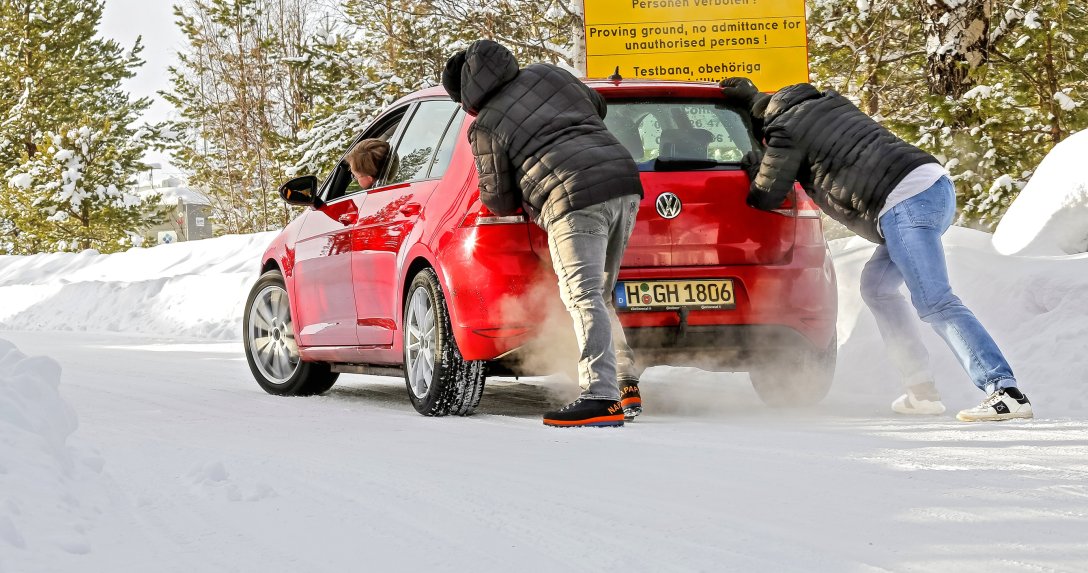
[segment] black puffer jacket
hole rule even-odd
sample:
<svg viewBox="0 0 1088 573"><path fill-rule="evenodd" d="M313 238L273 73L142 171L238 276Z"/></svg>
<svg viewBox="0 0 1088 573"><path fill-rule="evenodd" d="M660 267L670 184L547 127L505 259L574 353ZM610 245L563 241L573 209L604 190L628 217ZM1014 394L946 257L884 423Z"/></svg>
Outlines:
<svg viewBox="0 0 1088 573"><path fill-rule="evenodd" d="M601 96L565 70L551 64L534 64L520 70L514 57L506 48L492 41L480 40L472 44L466 51L451 58L443 75L443 85L455 101L460 101L465 111L478 117L468 133L480 176L481 202L498 215L510 214L522 206L539 223L619 196L643 194L636 165L630 154L607 129L602 120L606 113L606 104Z"/></svg>
<svg viewBox="0 0 1088 573"><path fill-rule="evenodd" d="M764 105L763 126L767 149L751 188L748 202L751 206L769 210L780 206L796 179L824 212L859 235L877 243L884 242L877 229L878 215L891 191L910 171L924 164L938 162L933 156L903 141L861 111L844 97L833 91L821 92L809 84L798 84L783 88L766 101L767 95L757 95L752 105L754 114Z"/></svg>

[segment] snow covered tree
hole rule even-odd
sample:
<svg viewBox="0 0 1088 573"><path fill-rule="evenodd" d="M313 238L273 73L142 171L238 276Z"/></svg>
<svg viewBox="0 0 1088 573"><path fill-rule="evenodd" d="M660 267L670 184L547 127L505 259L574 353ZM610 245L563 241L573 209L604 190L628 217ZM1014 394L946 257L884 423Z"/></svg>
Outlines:
<svg viewBox="0 0 1088 573"><path fill-rule="evenodd" d="M418 89L437 84L446 61L453 52L480 38L492 39L508 45L522 63L546 61L570 66L572 21L576 16L569 6L570 0L550 0L534 2L526 0L499 0L483 3L460 0L343 0L339 19L318 32L308 52L307 63L313 72L315 97L307 126L299 135L301 143L293 150L297 159L292 173L326 173L350 140L386 106L398 98Z"/></svg>
<svg viewBox="0 0 1088 573"><path fill-rule="evenodd" d="M1088 6L1083 1L1047 0L1018 5L1013 12L1021 23L1001 42L992 48L993 63L979 77L977 86L965 95L966 102L981 118L981 131L989 145L993 168L988 177L990 184L979 186L975 195L964 204L966 216L989 227L995 226L1044 156L1055 145L1078 130L1088 127L1088 33Z"/></svg>
<svg viewBox="0 0 1088 573"><path fill-rule="evenodd" d="M919 96L919 66L924 56L924 50L911 41L921 33L920 19L915 4L898 0L856 0L849 2L837 0L816 0L809 9L809 32L812 48L810 67L823 88L832 88L844 94L856 97L860 108L879 119L891 115L892 110L903 109Z"/></svg>
<svg viewBox="0 0 1088 573"><path fill-rule="evenodd" d="M442 44L454 42L435 18L422 17L411 11L412 3L399 0L348 0L343 5L339 20L325 20L324 26L312 39L305 52L305 64L313 78L312 108L305 118L307 126L297 134L301 142L288 152L295 158L291 174L326 173L343 152L346 145L386 106L407 93L436 83L445 61Z"/></svg>
<svg viewBox="0 0 1088 573"><path fill-rule="evenodd" d="M901 136L935 154L952 172L960 195L961 223L992 228L1043 156L1057 142L1078 129L1088 128L1088 112L1083 105L1088 64L1088 7L1074 0L817 0L810 5L809 24L813 80L823 86L838 89Z"/></svg>
<svg viewBox="0 0 1088 573"><path fill-rule="evenodd" d="M523 64L544 61L576 68L576 51L573 47L574 25L582 27L582 8L580 0L494 0L487 2L474 2L463 0L432 0L419 3L417 10L440 18L469 40L490 39L507 46Z"/></svg>
<svg viewBox="0 0 1088 573"><path fill-rule="evenodd" d="M146 98L133 100L121 85L142 63L140 41L128 52L117 43L98 36L103 0L0 0L0 176L0 249L21 254L55 249L92 248L108 251L123 247L141 208L129 198L113 201L144 167L138 162L147 144L133 124L150 103Z"/></svg>
<svg viewBox="0 0 1088 573"><path fill-rule="evenodd" d="M922 18L927 58L927 77L930 93L953 98L959 98L974 85L973 71L990 61L993 44L999 41L1008 28L992 27L997 0L915 0Z"/></svg>
<svg viewBox="0 0 1088 573"><path fill-rule="evenodd" d="M228 233L263 231L283 225L292 213L276 194L276 187L283 181L289 164L280 153L292 145L312 101L309 72L298 64L303 59L311 13L305 0L193 0L175 8L176 19L186 38L189 46L178 55L179 65L170 69L174 88L163 96L177 108L181 117L170 125L173 137L170 146L177 164L188 172L190 184L200 188L211 198L217 227Z"/></svg>
<svg viewBox="0 0 1088 573"><path fill-rule="evenodd" d="M46 251L75 251L93 248L101 252L111 252L140 243L142 229L147 228L152 210L145 209L154 197L143 198L125 189L133 183L133 174L139 171L141 158L147 146L145 139L152 134L148 129L132 134L122 126L107 125L83 125L62 133L46 133L35 141L38 151L31 159L7 173L8 198L3 202L10 221L18 231L8 236L7 251L18 253L30 253Z"/></svg>

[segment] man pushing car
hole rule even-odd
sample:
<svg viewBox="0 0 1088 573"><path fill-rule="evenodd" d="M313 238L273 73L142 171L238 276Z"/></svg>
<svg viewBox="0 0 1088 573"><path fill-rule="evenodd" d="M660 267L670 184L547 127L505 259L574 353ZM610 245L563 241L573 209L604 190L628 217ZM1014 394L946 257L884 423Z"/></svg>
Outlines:
<svg viewBox="0 0 1088 573"><path fill-rule="evenodd" d="M538 63L521 69L511 51L493 41L480 40L449 58L441 80L450 97L476 118L468 134L479 174L480 201L500 217L524 210L547 232L549 249L562 300L571 315L580 352L578 374L582 395L570 405L543 415L546 426L621 426L642 411L633 356L617 320L610 298L643 193L637 168L630 154L605 127L606 104L601 96L568 72L552 64Z"/></svg>
<svg viewBox="0 0 1088 573"><path fill-rule="evenodd" d="M892 404L893 410L906 414L941 414L945 409L935 385L927 354L910 307L899 288L906 283L916 314L943 338L975 385L989 395L980 405L960 411L956 417L964 422L1033 417L1031 404L1018 388L1011 367L986 329L950 288L941 238L956 216L956 193L948 172L932 155L898 138L833 90L822 92L807 83L788 86L771 96L762 93L746 78L734 77L720 82L727 101L748 110L767 141L766 153L750 152L742 162L751 179L748 205L767 210L778 208L797 181L826 214L878 246L861 275L861 295L873 313L892 360L904 379L907 392Z"/></svg>

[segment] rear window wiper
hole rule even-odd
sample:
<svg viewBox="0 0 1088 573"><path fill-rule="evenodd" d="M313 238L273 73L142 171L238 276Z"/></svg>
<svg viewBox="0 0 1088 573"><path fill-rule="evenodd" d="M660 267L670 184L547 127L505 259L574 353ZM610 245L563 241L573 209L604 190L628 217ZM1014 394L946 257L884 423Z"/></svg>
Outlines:
<svg viewBox="0 0 1088 573"><path fill-rule="evenodd" d="M727 161L722 161L711 159L679 158L671 158L669 159L657 158L648 166L654 171L680 171L689 170L708 169L716 167L739 167L739 162Z"/></svg>

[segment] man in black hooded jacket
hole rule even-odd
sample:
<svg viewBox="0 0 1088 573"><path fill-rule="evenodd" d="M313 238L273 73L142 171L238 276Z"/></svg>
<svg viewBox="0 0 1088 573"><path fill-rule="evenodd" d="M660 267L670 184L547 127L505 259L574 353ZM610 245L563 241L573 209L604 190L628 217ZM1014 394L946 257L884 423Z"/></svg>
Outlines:
<svg viewBox="0 0 1088 573"><path fill-rule="evenodd" d="M941 414L945 410L935 386L927 353L908 304L899 289L905 282L917 315L931 326L946 342L976 386L989 394L979 406L960 411L957 417L964 421L998 420L1033 417L1030 403L1018 388L1010 366L985 328L950 288L941 238L954 219L956 194L948 173L932 155L898 138L833 90L822 92L807 83L788 86L771 96L761 93L747 78L734 77L720 82L727 100L748 110L766 139L766 154L748 153L742 163L752 179L748 205L765 210L778 208L797 181L826 214L859 235L878 244L861 277L862 297L873 313L892 360L904 378L907 392L892 404L893 410L906 414Z"/></svg>
<svg viewBox="0 0 1088 573"><path fill-rule="evenodd" d="M479 173L480 200L496 215L510 215L524 209L547 233L553 266L558 277L561 297L572 317L581 354L578 363L579 382L583 390L579 399L562 409L544 414L544 424L556 426L619 426L642 411L633 356L610 302L621 260L631 233L643 192L634 159L602 123L607 109L602 97L565 70L550 64L534 64L521 69L510 51L495 42L480 39L449 59L441 81L453 100L461 103L466 112L477 117L468 134Z"/></svg>

